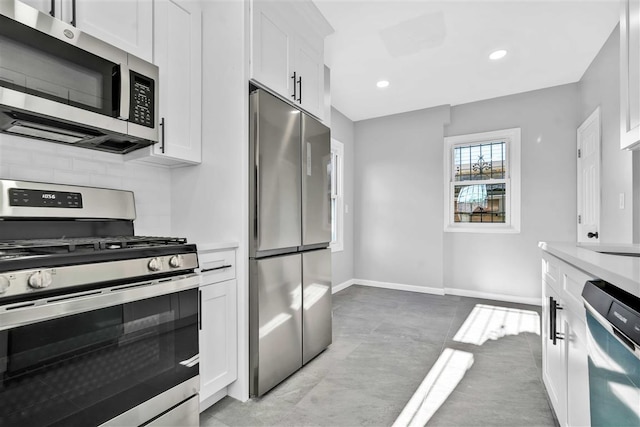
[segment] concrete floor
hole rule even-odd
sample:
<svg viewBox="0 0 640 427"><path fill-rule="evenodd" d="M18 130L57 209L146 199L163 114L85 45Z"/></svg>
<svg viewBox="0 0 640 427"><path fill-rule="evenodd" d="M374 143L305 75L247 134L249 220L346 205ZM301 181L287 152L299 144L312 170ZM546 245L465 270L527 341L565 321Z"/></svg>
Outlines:
<svg viewBox="0 0 640 427"><path fill-rule="evenodd" d="M464 426L555 426L541 379L540 307L453 296L437 296L354 285L333 295L333 345L263 397L243 403L227 397L201 414L201 426L391 426L397 419L397 425Z"/></svg>

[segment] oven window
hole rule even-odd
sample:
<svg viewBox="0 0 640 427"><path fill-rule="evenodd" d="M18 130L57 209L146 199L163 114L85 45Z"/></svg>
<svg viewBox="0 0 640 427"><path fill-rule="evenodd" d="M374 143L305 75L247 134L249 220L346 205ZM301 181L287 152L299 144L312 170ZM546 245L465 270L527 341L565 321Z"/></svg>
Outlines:
<svg viewBox="0 0 640 427"><path fill-rule="evenodd" d="M120 95L114 90L119 84L118 66L111 62L3 16L0 16L0 56L2 60L0 66L0 86L73 106L112 117L117 115L117 104Z"/></svg>
<svg viewBox="0 0 640 427"><path fill-rule="evenodd" d="M196 288L177 293L161 296L20 327L0 332L0 426L76 425L81 426L98 425L197 375L199 366L190 362L198 353L198 296Z"/></svg>

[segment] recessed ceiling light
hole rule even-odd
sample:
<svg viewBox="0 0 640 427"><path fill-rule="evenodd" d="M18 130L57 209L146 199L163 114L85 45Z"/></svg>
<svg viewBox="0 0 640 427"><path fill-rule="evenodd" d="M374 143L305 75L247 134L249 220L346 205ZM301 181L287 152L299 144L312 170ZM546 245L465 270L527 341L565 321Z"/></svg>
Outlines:
<svg viewBox="0 0 640 427"><path fill-rule="evenodd" d="M378 81L376 84L378 88L385 88L389 86L389 81L385 80L380 80L382 81Z"/></svg>
<svg viewBox="0 0 640 427"><path fill-rule="evenodd" d="M507 52L506 50L496 50L489 55L489 58L492 60L498 60L506 56Z"/></svg>

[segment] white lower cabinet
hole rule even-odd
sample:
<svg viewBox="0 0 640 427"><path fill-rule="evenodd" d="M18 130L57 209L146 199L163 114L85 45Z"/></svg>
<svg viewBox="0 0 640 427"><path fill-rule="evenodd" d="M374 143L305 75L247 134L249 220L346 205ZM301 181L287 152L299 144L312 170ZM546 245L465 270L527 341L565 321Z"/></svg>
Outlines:
<svg viewBox="0 0 640 427"><path fill-rule="evenodd" d="M594 278L582 271L544 252L542 262L542 349L543 381L560 426L590 426L590 414L587 339L585 311L580 295L585 282ZM556 338L554 343L554 332Z"/></svg>
<svg viewBox="0 0 640 427"><path fill-rule="evenodd" d="M552 340L552 321L550 317L552 301L556 301L562 307L563 301L559 299L558 294L548 285L544 283L543 292L543 316L542 345L543 355L542 359L543 375L543 379L549 398L559 422L561 426L566 425L566 407L566 389L565 348L563 339L556 338L555 345ZM556 318L555 320L557 337L562 337L565 332L565 326L564 317L561 310L556 309Z"/></svg>
<svg viewBox="0 0 640 427"><path fill-rule="evenodd" d="M201 387L200 394L201 400L205 400L237 379L237 365L236 298L236 280L230 280L224 282L202 286L200 290L202 311L201 318L200 343L200 365Z"/></svg>
<svg viewBox="0 0 640 427"><path fill-rule="evenodd" d="M200 330L199 334L200 374L200 410L202 411L226 395L226 387L237 379L237 282L235 278L235 250L230 250L217 251L200 253L199 257L202 279L200 289Z"/></svg>

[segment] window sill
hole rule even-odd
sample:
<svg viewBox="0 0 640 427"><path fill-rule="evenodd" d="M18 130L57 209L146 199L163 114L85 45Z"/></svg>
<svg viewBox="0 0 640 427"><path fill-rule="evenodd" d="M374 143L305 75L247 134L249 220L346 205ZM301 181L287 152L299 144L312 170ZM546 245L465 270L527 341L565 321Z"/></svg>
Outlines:
<svg viewBox="0 0 640 427"><path fill-rule="evenodd" d="M520 228L512 225L499 225L485 224L481 225L469 224L449 224L444 227L444 232L464 233L503 234L520 234Z"/></svg>

